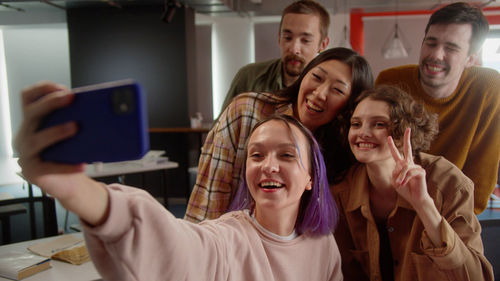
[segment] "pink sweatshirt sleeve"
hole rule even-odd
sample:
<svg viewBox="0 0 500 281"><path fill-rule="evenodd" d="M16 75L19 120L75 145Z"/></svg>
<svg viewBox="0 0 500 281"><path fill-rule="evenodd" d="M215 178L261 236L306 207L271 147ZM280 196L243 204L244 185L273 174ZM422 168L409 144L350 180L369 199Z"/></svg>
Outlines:
<svg viewBox="0 0 500 281"><path fill-rule="evenodd" d="M226 250L214 232L208 227L202 228L198 225L176 218L170 213L150 195L145 191L121 185L115 184L107 187L110 197L110 208L108 217L102 225L95 227L90 226L83 221L86 242L94 264L104 280L164 280L168 276L168 280L187 280L202 276L208 280L220 280L227 276L226 262L220 262L228 255L224 254Z"/></svg>

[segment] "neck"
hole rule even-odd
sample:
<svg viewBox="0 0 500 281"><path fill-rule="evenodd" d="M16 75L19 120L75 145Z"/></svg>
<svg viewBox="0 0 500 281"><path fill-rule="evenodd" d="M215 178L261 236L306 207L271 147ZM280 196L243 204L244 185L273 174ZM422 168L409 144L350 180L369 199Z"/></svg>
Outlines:
<svg viewBox="0 0 500 281"><path fill-rule="evenodd" d="M395 162L391 159L380 163L374 163L366 164L368 177L373 187L377 192L389 191L394 191L391 185L392 173L395 166Z"/></svg>
<svg viewBox="0 0 500 281"><path fill-rule="evenodd" d="M370 203L370 207L375 220L380 221L386 221L390 214L394 210L397 200L397 193L391 185L392 173L395 165L394 161L388 161L382 165L373 164L367 165L367 171L370 183L369 193Z"/></svg>
<svg viewBox="0 0 500 281"><path fill-rule="evenodd" d="M262 226L266 229L276 234L281 236L285 236L289 235L293 232L297 218L298 212L298 205L297 207L297 211L292 214L288 214L282 211L270 210L264 211L256 206L255 211L255 217L258 222Z"/></svg>
<svg viewBox="0 0 500 281"><path fill-rule="evenodd" d="M424 82L424 81L420 76L421 74L419 73L419 81L425 93L429 96L436 99L446 98L452 95L457 87L462 76L458 77L455 81L450 81L449 83L442 85L432 85Z"/></svg>
<svg viewBox="0 0 500 281"><path fill-rule="evenodd" d="M431 87L426 85L421 82L422 87L427 95L432 97L433 98L437 99L446 98L452 95L458 83L458 80L457 83L452 86L448 87L442 86L444 87Z"/></svg>

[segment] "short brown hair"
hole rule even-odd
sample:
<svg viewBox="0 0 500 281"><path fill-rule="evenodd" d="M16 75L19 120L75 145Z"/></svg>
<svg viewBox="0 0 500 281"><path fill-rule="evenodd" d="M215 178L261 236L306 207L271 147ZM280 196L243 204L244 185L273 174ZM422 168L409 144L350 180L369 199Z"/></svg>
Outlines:
<svg viewBox="0 0 500 281"><path fill-rule="evenodd" d="M423 105L415 101L412 97L402 90L396 87L387 85L381 85L371 89L365 90L357 99L355 103L356 105L366 98L373 100L386 102L389 106L389 114L391 122L389 129L389 133L393 138L398 147L402 144L404 133L407 127L411 128L411 142L413 153L428 150L432 141L438 133L437 115L427 112Z"/></svg>
<svg viewBox="0 0 500 281"><path fill-rule="evenodd" d="M432 14L425 29L425 33L426 35L431 25L465 24L471 25L472 29L472 33L469 42L470 46L469 50L469 54L477 52L482 45L489 31L489 25L487 20L480 9L464 2L456 2L443 7Z"/></svg>
<svg viewBox="0 0 500 281"><path fill-rule="evenodd" d="M279 27L281 33L281 28L284 16L289 13L300 14L310 14L318 16L320 21L320 31L321 41L327 37L330 22L330 18L328 13L325 8L315 1L307 0L303 0L294 2L288 6L283 10L281 19Z"/></svg>

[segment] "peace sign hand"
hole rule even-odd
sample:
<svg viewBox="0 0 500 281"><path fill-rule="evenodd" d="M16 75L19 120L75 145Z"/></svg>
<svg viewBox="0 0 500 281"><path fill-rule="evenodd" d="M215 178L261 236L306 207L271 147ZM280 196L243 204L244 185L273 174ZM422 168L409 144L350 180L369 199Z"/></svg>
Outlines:
<svg viewBox="0 0 500 281"><path fill-rule="evenodd" d="M392 173L391 183L395 190L417 210L425 201L430 199L430 196L427 191L426 176L426 172L421 166L414 163L413 159L411 143L411 129L407 128L404 135L403 156L400 154L391 136L388 137L388 145L396 165Z"/></svg>

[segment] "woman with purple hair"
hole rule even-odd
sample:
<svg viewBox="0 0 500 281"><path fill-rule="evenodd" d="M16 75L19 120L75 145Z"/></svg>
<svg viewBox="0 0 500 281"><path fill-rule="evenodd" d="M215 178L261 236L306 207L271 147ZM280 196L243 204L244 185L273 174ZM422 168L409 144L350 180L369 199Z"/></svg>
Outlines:
<svg viewBox="0 0 500 281"><path fill-rule="evenodd" d="M35 126L46 113L58 106L63 106L67 94L37 99L40 92L27 90L23 94L25 119L16 139L16 143L23 175L31 182L59 200L65 208L77 214L81 219L88 249L95 265L104 280L342 280L340 254L332 232L338 220L337 208L329 190L323 158L312 134L294 118L286 116L275 116L259 123L254 127L247 142L243 172L243 180L233 204L233 210L217 219L196 224L176 218L144 190L117 184L105 185L92 180L83 173L83 165L67 165L44 162L39 157L40 152L49 145L74 134L77 128L71 123L37 131ZM52 99L53 103L48 103L45 99Z"/></svg>

